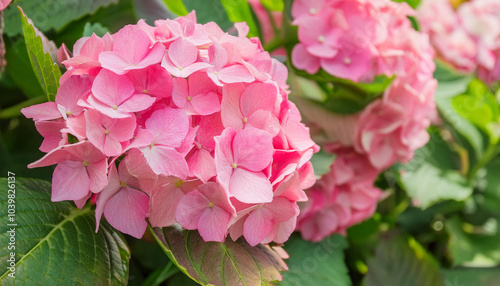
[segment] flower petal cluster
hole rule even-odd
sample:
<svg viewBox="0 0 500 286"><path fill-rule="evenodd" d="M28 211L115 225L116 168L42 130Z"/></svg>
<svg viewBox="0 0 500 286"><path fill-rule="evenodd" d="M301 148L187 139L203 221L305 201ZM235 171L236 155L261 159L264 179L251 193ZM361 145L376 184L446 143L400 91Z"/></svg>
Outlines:
<svg viewBox="0 0 500 286"><path fill-rule="evenodd" d="M434 65L434 52L427 35L414 31L407 16L414 15L414 11L405 3L397 3L387 0L366 1L362 0L317 0L311 1L299 0L294 2L292 13L298 29L300 43L292 50L292 61L296 67L310 73L315 73L321 68L332 76L357 82L371 82L377 76L395 77L382 95L356 114L346 116L331 113L311 104L299 105L305 117L321 132L326 135L322 138L324 150L338 155L330 171L307 193L310 199L300 217L298 227L306 239L319 240L334 232L343 232L346 228L371 216L381 195L381 191L373 186L376 177L385 169L398 162L407 162L412 159L415 150L426 144L429 139L427 129L435 112L434 98L437 82L433 79Z"/></svg>
<svg viewBox="0 0 500 286"><path fill-rule="evenodd" d="M243 23L237 23L238 36L223 32L215 23L198 24L194 13L172 20L158 20L153 27L143 21L125 27L115 34L82 38L75 45L72 53L62 46L58 57L67 68L55 101L28 107L22 110L25 116L33 119L44 140L40 150L47 153L43 158L29 165L30 168L57 165L53 174L52 201L73 200L81 208L91 196L95 199L97 228L102 215L115 228L134 237L141 237L147 226L146 217L153 227L164 227L177 223L187 229L197 229L205 241L224 241L228 234L235 240L242 236L252 245L274 241L283 244L295 228L299 209L296 203L307 199L303 190L313 185L315 181L310 158L319 148L311 139L296 106L288 100L287 68L263 50L259 39L246 37L249 28Z"/></svg>
<svg viewBox="0 0 500 286"><path fill-rule="evenodd" d="M454 9L452 1L448 0L431 1L427 0L421 3L418 9L417 17L422 31L430 35L432 45L436 48L438 57L459 71L467 73L477 72L478 76L483 80L490 83L500 80L500 2L493 0L474 0L465 2Z"/></svg>

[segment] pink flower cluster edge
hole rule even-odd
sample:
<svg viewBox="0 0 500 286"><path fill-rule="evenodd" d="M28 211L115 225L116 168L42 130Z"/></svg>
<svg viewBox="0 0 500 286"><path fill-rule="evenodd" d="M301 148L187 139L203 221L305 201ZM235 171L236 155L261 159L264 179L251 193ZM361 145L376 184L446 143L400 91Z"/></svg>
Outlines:
<svg viewBox="0 0 500 286"><path fill-rule="evenodd" d="M196 22L196 14L192 13L174 20L158 20L153 27L141 20L135 25L128 25L113 35L107 34L101 38L95 35L80 39L74 46L72 53L63 45L57 57L66 67L55 101L24 108L22 113L35 121L36 128L44 138L40 150L48 154L28 167L33 168L57 164L53 173L52 201L73 200L81 209L90 198L95 199L97 229L102 215L110 224L121 232L141 238L147 226L146 217L153 227L165 227L177 223L186 229L197 230L205 241L224 241L228 234L234 240L243 236L250 245L272 242L284 243L294 230L299 212L297 202L308 200L303 190L312 186L316 181L309 158L320 148L312 141L295 105L288 100L287 68L264 51L258 38L247 38L248 25L236 22L237 36L226 33L213 22L202 25Z"/></svg>
<svg viewBox="0 0 500 286"><path fill-rule="evenodd" d="M298 36L300 43L295 46L292 52L292 61L295 67L312 74L322 69L333 76L357 82L372 82L376 76L396 77L381 98L372 101L363 111L353 115L336 115L313 104L298 104L309 125L315 127L313 133L316 142L321 143L324 150L337 155L330 172L322 177L307 193L310 199L302 208L297 228L305 239L318 241L333 233L344 233L347 228L372 216L375 211L377 203L383 196L382 191L374 186L375 179L384 170L397 162L407 162L412 159L414 151L424 145L430 139L427 130L435 113L434 98L437 82L433 77L435 66L433 61L434 53L427 35L414 30L407 16L415 16L415 11L405 3L398 3L387 0L296 0L292 7L293 23L298 26Z"/></svg>
<svg viewBox="0 0 500 286"><path fill-rule="evenodd" d="M492 0L473 0L462 3L455 10L450 0L425 0L419 5L417 16L421 30L430 35L432 45L436 48L438 58L451 65L460 72L469 73L477 72L478 77L489 84L500 80L500 1Z"/></svg>

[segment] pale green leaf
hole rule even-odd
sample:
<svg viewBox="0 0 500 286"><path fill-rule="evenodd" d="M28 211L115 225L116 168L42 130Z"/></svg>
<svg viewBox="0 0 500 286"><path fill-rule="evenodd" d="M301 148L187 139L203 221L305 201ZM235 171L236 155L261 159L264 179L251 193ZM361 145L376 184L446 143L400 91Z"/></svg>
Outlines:
<svg viewBox="0 0 500 286"><path fill-rule="evenodd" d="M184 16L188 14L188 12L185 6L184 5L182 0L163 0L164 4L165 3L169 10L179 16Z"/></svg>
<svg viewBox="0 0 500 286"><path fill-rule="evenodd" d="M249 32L248 37L258 37L259 35L258 29L253 17L249 4L247 0L220 0L226 11L230 20L233 22L246 22L249 27Z"/></svg>

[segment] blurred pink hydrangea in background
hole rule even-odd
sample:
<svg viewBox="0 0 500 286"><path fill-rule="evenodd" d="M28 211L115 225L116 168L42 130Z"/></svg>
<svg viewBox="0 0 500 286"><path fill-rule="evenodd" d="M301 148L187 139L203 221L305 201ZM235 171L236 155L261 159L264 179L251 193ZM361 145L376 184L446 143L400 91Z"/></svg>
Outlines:
<svg viewBox="0 0 500 286"><path fill-rule="evenodd" d="M478 77L488 83L500 80L500 2L495 0L472 0L463 3L455 10L450 0L423 0L418 9L417 17L421 30L430 35L432 45L436 48L438 58L451 65L460 72L468 73L477 72Z"/></svg>
<svg viewBox="0 0 500 286"><path fill-rule="evenodd" d="M406 3L397 3L387 0L366 1L362 0L296 0L292 7L293 23L298 25L299 42L292 51L292 61L295 67L312 74L322 69L332 76L357 82L372 82L376 76L396 77L381 97L372 102L359 113L352 115L339 115L323 110L320 106L312 104L299 104L301 111L309 122L325 133L327 138L323 146L324 150L337 155L330 173L324 175L308 193L310 199L305 205L299 218L298 228L304 238L318 241L335 232L343 233L348 227L372 216L382 192L373 186L376 176L385 169L398 162L407 162L412 159L414 151L427 143L429 136L426 130L430 125L430 120L435 111L434 98L437 82L432 78L435 67L433 60L434 52L427 35L415 31L407 17L416 14Z"/></svg>
<svg viewBox="0 0 500 286"><path fill-rule="evenodd" d="M0 11L3 11L12 1L13 0L0 0Z"/></svg>
<svg viewBox="0 0 500 286"><path fill-rule="evenodd" d="M264 51L258 38L247 38L248 26L243 23L236 23L238 37L225 33L216 23L198 24L194 12L174 20L157 20L153 27L141 20L137 25L128 25L113 35L107 34L101 38L95 35L80 39L74 46L72 53L63 46L57 57L67 69L54 102L43 103L21 110L25 116L34 120L38 131L45 139L40 149L48 154L28 167L33 168L57 164L53 174L52 201L73 200L81 208L91 196L96 199L97 227L102 215L117 230L141 238L147 226L146 217L153 227L163 227L178 223L186 229L197 229L205 241L224 241L228 234L235 240L242 235L251 245L271 242L284 243L294 230L299 212L297 202L308 200L303 190L316 183L310 159L319 148L312 140L295 105L288 100L287 68Z"/></svg>

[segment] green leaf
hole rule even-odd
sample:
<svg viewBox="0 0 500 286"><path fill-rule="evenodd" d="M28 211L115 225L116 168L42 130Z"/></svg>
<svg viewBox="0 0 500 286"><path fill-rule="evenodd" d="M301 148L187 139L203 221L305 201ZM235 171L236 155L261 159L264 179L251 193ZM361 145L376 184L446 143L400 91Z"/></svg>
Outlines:
<svg viewBox="0 0 500 286"><path fill-rule="evenodd" d="M283 281L276 284L280 286L297 285L324 285L347 286L352 285L344 259L344 255L343 251L347 246L347 240L342 236L337 234L326 238L320 242L314 243L304 240L297 234L293 234L289 240L285 244L285 249L290 257L287 261L289 271L285 272Z"/></svg>
<svg viewBox="0 0 500 286"><path fill-rule="evenodd" d="M103 37L106 33L110 33L109 29L106 27L105 27L99 23L86 23L83 33L83 37L90 37L94 34L95 34L100 37Z"/></svg>
<svg viewBox="0 0 500 286"><path fill-rule="evenodd" d="M333 154L327 153L322 150L320 150L320 151L314 154L310 160L313 166L315 176L320 177L325 174L331 171L331 167L337 155Z"/></svg>
<svg viewBox="0 0 500 286"><path fill-rule="evenodd" d="M222 4L228 15L229 19L233 22L246 22L249 27L249 32L248 37L258 37L259 35L258 29L253 17L249 4L247 0L219 0Z"/></svg>
<svg viewBox="0 0 500 286"><path fill-rule="evenodd" d="M8 201L8 181L5 177L0 182L0 191L3 195L0 199L1 208L0 215L4 223L1 226L0 247L0 285L12 285L16 282L33 285L125 285L128 277L128 261L130 257L128 248L123 237L107 223L102 221L98 233L95 233L95 222L94 213L89 205L81 209L77 209L72 202L61 202L55 203L50 201L51 184L45 181L39 180L16 178L15 183L15 240L15 249L8 249L9 237L6 233L12 227L7 225L9 218L7 209ZM11 252L15 252L15 280L9 277L8 260Z"/></svg>
<svg viewBox="0 0 500 286"><path fill-rule="evenodd" d="M195 10L196 12L198 22L204 24L212 21L217 23L221 28L222 30L227 31L235 25L230 20L222 3L218 0L183 0L184 5L189 12Z"/></svg>
<svg viewBox="0 0 500 286"><path fill-rule="evenodd" d="M183 0L163 0L164 4L165 3L169 10L179 16L184 16L188 14L188 12L182 1Z"/></svg>
<svg viewBox="0 0 500 286"><path fill-rule="evenodd" d="M484 83L476 79L471 81L465 94L458 95L452 99L452 105L457 112L459 114L489 135L492 143L496 143L498 140L499 131L498 124L500 113L500 109L493 94Z"/></svg>
<svg viewBox="0 0 500 286"><path fill-rule="evenodd" d="M426 252L424 248L414 239L399 234L391 233L382 238L376 250L375 257L368 261L368 271L365 280L365 286L399 286L403 285L408 286L444 286L443 280L439 271L439 266L432 256Z"/></svg>
<svg viewBox="0 0 500 286"><path fill-rule="evenodd" d="M484 151L484 140L482 135L480 131L470 122L458 114L455 110L452 105L452 97L436 96L435 100L437 108L439 111L441 116L457 133L465 138L472 148L473 151L476 158L481 158Z"/></svg>
<svg viewBox="0 0 500 286"><path fill-rule="evenodd" d="M403 166L403 173L401 177L401 181L406 191L411 198L417 199L423 209L427 208L433 204L445 200L451 200L462 201L469 197L472 193L472 187L470 187L466 178L460 174L457 167L459 160L458 156L451 150L447 143L438 135L436 130L431 133L431 139L426 146L416 151L414 158L410 164Z"/></svg>
<svg viewBox="0 0 500 286"><path fill-rule="evenodd" d="M24 14L23 10L19 8L19 11L21 15L22 22L22 26L28 54L31 64L40 85L44 90L49 101L54 101L59 85L59 80L61 76L61 72L49 53L45 52L41 37L37 35L34 26L29 23L28 17Z"/></svg>
<svg viewBox="0 0 500 286"><path fill-rule="evenodd" d="M445 286L473 286L490 285L488 286L498 285L500 280L500 272L498 267L496 268L459 268L447 269L442 271L445 277Z"/></svg>
<svg viewBox="0 0 500 286"><path fill-rule="evenodd" d="M25 13L32 18L36 27L43 32L53 29L59 31L71 22L81 18L86 15L95 13L99 8L118 3L118 0L46 0L42 1L38 0L17 0L14 4L9 6L5 11L5 15L6 27L4 32L11 37L22 33L21 24L18 17L17 6L22 7Z"/></svg>
<svg viewBox="0 0 500 286"><path fill-rule="evenodd" d="M497 213L499 209L500 203L500 177L498 173L500 169L500 157L497 157L487 164L485 169L486 173L483 181L485 185L483 192L484 199L483 204L484 208L490 211L490 212Z"/></svg>
<svg viewBox="0 0 500 286"><path fill-rule="evenodd" d="M442 97L446 97L455 96L462 93L466 90L469 83L473 78L471 75L457 73L454 69L439 61L436 61L436 69L434 73L434 78L438 80L438 87L436 93L436 98Z"/></svg>
<svg viewBox="0 0 500 286"><path fill-rule="evenodd" d="M267 10L274 11L283 11L285 7L284 1L282 0L260 0L260 2Z"/></svg>
<svg viewBox="0 0 500 286"><path fill-rule="evenodd" d="M31 65L30 59L28 55L26 46L23 38L19 38L18 40L8 43L7 44L7 51L6 56L7 62L11 62L16 64L7 64L6 68L6 72L12 79L17 86L23 92L26 97L35 98L42 96L46 99L45 91L40 85Z"/></svg>
<svg viewBox="0 0 500 286"><path fill-rule="evenodd" d="M155 228L153 231L155 238L168 256L180 269L183 272L194 280L203 285L268 285L273 281L277 281L282 279L282 275L280 272L286 270L286 264L275 250L267 245L259 245L252 248L242 237L234 243L229 237L224 243L216 242L204 242L200 235L195 231L184 230L179 227Z"/></svg>
<svg viewBox="0 0 500 286"><path fill-rule="evenodd" d="M500 261L500 241L497 235L489 235L473 233L471 231L472 229L465 231L467 226L461 221L459 217L455 216L445 221L445 226L450 236L449 245L448 245L453 261L453 266L466 265L464 266L487 267L496 266Z"/></svg>

